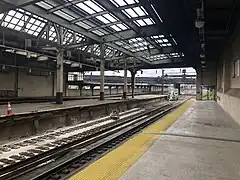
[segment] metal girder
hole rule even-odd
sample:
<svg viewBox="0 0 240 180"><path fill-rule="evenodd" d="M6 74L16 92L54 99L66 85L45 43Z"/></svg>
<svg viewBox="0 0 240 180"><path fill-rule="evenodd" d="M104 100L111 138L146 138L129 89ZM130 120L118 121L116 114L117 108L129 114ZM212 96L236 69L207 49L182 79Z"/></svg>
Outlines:
<svg viewBox="0 0 240 180"><path fill-rule="evenodd" d="M149 51L147 50L137 52L133 53L135 57L141 57L146 55L146 53L149 54L149 56L152 56L160 54L173 53L175 52L175 49L171 47L165 47L164 49L163 47L163 52L161 53L159 53L159 50L155 49L151 49L150 54L149 53ZM108 61L118 60L123 59L127 57L128 56L124 55L122 56L114 57L106 59Z"/></svg>
<svg viewBox="0 0 240 180"><path fill-rule="evenodd" d="M158 35L159 33L159 29L161 29L162 25L159 26L153 25L149 26L141 27L139 28L140 34L139 34L132 30L127 30L123 31L108 35L103 36L104 41L109 42L119 41L119 39L124 40L138 37L142 36L141 35L143 31L145 36L149 36ZM163 33L164 35L164 32Z"/></svg>
<svg viewBox="0 0 240 180"><path fill-rule="evenodd" d="M160 51L156 49L150 49L150 53L149 50L147 50L136 52L133 54L137 57L142 56L145 56L147 52L151 57L151 55L164 54L175 53L175 51L176 53L175 48L171 47L163 47L162 50L162 52L158 52Z"/></svg>
<svg viewBox="0 0 240 180"><path fill-rule="evenodd" d="M132 57L135 57L134 54L135 53L130 52L125 49L121 47L118 47L117 45L109 43L106 43L106 45L118 50ZM144 62L149 63L150 63L147 59L140 57L136 57L138 59Z"/></svg>
<svg viewBox="0 0 240 180"><path fill-rule="evenodd" d="M68 21L53 14L47 14L47 11L43 9L33 5L29 5L24 7L23 8L23 9L37 15L57 24L58 24L64 27L79 33L100 43L105 43L101 37L94 34L95 33L89 32L89 31L74 24L70 24ZM130 56L134 56L135 55L131 52L114 44L110 43L107 43L105 44L117 50L121 51L126 54ZM138 59L145 62L149 63L150 62L145 59L140 57Z"/></svg>
<svg viewBox="0 0 240 180"><path fill-rule="evenodd" d="M183 62L185 61L181 58L171 58L173 59L168 59L153 61L151 63L152 65L163 64L172 63L176 63Z"/></svg>

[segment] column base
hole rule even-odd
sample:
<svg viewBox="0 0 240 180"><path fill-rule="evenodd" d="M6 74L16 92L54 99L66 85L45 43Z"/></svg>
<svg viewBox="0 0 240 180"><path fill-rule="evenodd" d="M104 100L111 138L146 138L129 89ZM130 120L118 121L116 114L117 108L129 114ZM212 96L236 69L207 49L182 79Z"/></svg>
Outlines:
<svg viewBox="0 0 240 180"><path fill-rule="evenodd" d="M197 93L196 96L196 100L202 100L202 98L201 93Z"/></svg>
<svg viewBox="0 0 240 180"><path fill-rule="evenodd" d="M123 99L127 99L127 93L125 92L123 92Z"/></svg>
<svg viewBox="0 0 240 180"><path fill-rule="evenodd" d="M57 92L56 95L56 104L63 104L63 93L61 92Z"/></svg>
<svg viewBox="0 0 240 180"><path fill-rule="evenodd" d="M100 100L104 100L104 92L100 92Z"/></svg>

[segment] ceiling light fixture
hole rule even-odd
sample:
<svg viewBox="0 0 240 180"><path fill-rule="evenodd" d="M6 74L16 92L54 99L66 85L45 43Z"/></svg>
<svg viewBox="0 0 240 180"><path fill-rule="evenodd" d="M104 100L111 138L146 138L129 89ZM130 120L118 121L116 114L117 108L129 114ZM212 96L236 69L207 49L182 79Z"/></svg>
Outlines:
<svg viewBox="0 0 240 180"><path fill-rule="evenodd" d="M199 8L197 10L197 18L195 22L195 27L199 29L204 27L205 22L203 16L203 10Z"/></svg>

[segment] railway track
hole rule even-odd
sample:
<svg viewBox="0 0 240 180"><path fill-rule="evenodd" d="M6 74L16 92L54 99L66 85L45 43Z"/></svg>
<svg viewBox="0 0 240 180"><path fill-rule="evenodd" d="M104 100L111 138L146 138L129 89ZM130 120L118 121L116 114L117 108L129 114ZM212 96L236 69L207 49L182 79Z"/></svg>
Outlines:
<svg viewBox="0 0 240 180"><path fill-rule="evenodd" d="M47 179L63 179L80 168L83 168L92 161L110 150L129 137L142 129L181 104L186 100L178 102L169 102L151 110L141 109L137 108L124 112L120 114L120 119L116 121L111 120L107 117L70 127L64 128L54 132L35 137L29 140L24 140L15 144L16 148L7 153L3 153L6 160L0 159L1 166L0 173L0 179L30 179L34 180ZM4 148L14 148L14 144L10 144ZM24 146L19 149L22 142ZM19 155L15 155L17 151Z"/></svg>

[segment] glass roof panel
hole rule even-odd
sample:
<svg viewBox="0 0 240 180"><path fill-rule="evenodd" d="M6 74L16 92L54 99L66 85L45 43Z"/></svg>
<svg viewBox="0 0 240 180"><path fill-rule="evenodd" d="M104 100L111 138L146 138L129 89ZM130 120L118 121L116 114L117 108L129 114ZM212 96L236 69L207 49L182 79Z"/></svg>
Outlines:
<svg viewBox="0 0 240 180"><path fill-rule="evenodd" d="M92 31L92 32L100 36L104 35L104 33L98 30L96 30Z"/></svg>
<svg viewBox="0 0 240 180"><path fill-rule="evenodd" d="M97 16L96 18L106 24L109 23L111 22L104 17L102 16Z"/></svg>
<svg viewBox="0 0 240 180"><path fill-rule="evenodd" d="M148 14L144 14L146 13L141 9L143 7L134 7L133 10L140 16L144 16Z"/></svg>
<svg viewBox="0 0 240 180"><path fill-rule="evenodd" d="M117 24L117 26L123 30L129 29L123 24Z"/></svg>
<svg viewBox="0 0 240 180"><path fill-rule="evenodd" d="M151 25L154 24L152 19L148 18L144 18L146 19L143 19L147 25Z"/></svg>
<svg viewBox="0 0 240 180"><path fill-rule="evenodd" d="M117 26L115 25L113 25L110 27L117 31L121 31L121 29Z"/></svg>
<svg viewBox="0 0 240 180"><path fill-rule="evenodd" d="M66 13L61 10L57 10L59 11L55 11L54 14L56 14L61 17L67 20L71 21L71 20L75 19L75 18Z"/></svg>
<svg viewBox="0 0 240 180"><path fill-rule="evenodd" d="M108 20L112 22L118 21L111 15L109 14L104 14L103 16Z"/></svg>
<svg viewBox="0 0 240 180"><path fill-rule="evenodd" d="M93 9L97 12L99 12L103 11L103 8L95 2L93 2L89 0L87 1L84 2L84 3Z"/></svg>
<svg viewBox="0 0 240 180"><path fill-rule="evenodd" d="M92 14L96 13L96 11L95 11L91 8L83 3L79 3L75 5L77 6L83 10L87 13Z"/></svg>
<svg viewBox="0 0 240 180"><path fill-rule="evenodd" d="M3 20L2 25L7 27L18 31L23 30L28 33L37 36L42 29L45 25L46 24L46 20L43 21L43 19L35 15L33 15L21 9L15 9L17 10L12 10L8 12L6 17ZM25 28L24 25L25 23L23 22L26 22Z"/></svg>
<svg viewBox="0 0 240 180"><path fill-rule="evenodd" d="M53 8L53 6L43 1L39 1L41 2L36 3L37 5L43 8L48 10L52 8Z"/></svg>
<svg viewBox="0 0 240 180"><path fill-rule="evenodd" d="M76 24L86 29L88 29L92 28L92 27L85 23L81 22L77 22Z"/></svg>
<svg viewBox="0 0 240 180"><path fill-rule="evenodd" d="M134 21L138 23L136 24L139 24L141 26L146 26L146 24L143 20L139 19L141 20Z"/></svg>
<svg viewBox="0 0 240 180"><path fill-rule="evenodd" d="M138 17L138 16L135 11L132 10L134 9L129 8L128 9L122 10L122 11L127 13L130 17L135 18L133 17Z"/></svg>

